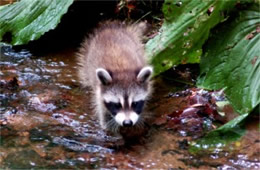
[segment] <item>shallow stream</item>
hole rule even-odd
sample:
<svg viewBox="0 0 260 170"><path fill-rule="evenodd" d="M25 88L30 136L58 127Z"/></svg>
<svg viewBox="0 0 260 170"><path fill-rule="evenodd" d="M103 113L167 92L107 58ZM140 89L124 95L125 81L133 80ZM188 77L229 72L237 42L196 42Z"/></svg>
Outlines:
<svg viewBox="0 0 260 170"><path fill-rule="evenodd" d="M76 70L75 49L68 50L42 56L34 56L27 49L15 51L9 46L2 46L0 50L0 128L1 132L0 137L0 167L6 169L37 169L41 168L50 169L72 169L95 168L141 168L167 169L171 168L182 169L193 168L206 169L210 168L227 169L260 169L260 146L258 120L252 120L250 124L246 124L248 131L242 139L227 146L199 154L189 154L187 143L199 137L201 133L194 123L187 123L177 128L169 128L166 124L165 116L186 107L187 103L185 91L192 86L185 87L181 82L173 83L162 78L156 78L156 86L153 99L150 103L150 110L154 113L155 119L148 134L141 143L125 146L121 138L109 135L101 129L89 103L90 97L89 92L81 88L76 77ZM234 115L231 107L228 107L225 112L230 115Z"/></svg>

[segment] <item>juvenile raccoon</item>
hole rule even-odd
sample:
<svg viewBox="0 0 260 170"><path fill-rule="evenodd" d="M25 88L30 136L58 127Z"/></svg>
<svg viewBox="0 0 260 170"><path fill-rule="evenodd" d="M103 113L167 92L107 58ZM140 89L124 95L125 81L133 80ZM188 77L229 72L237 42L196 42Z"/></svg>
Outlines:
<svg viewBox="0 0 260 170"><path fill-rule="evenodd" d="M151 83L150 78L153 71L152 67L147 64L147 60L144 53L144 47L141 41L142 35L146 27L145 23L133 24L127 24L117 21L107 21L100 25L89 38L83 42L78 54L79 62L79 68L78 75L83 85L91 87L93 91L93 103L99 119L102 128L115 132L121 129L135 129L132 127L139 127L143 122L143 109L148 98L151 93Z"/></svg>

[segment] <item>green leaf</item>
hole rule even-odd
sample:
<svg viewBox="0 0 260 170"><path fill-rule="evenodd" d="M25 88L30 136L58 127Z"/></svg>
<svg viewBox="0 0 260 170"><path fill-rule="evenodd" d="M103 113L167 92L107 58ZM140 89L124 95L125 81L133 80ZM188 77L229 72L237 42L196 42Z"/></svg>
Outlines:
<svg viewBox="0 0 260 170"><path fill-rule="evenodd" d="M227 97L237 112L241 114L248 113L260 103L260 60L259 56L260 52L260 40L259 42L260 34L260 18L259 5L255 4L246 10L242 10L215 29L206 46L204 55L202 57L200 65L201 70L201 74L197 82L197 85L202 88L218 90L223 88Z"/></svg>
<svg viewBox="0 0 260 170"><path fill-rule="evenodd" d="M190 147L190 152L197 152L202 149L210 149L223 146L228 143L239 139L245 133L245 129L241 129L239 125L249 114L254 109L260 111L255 107L259 107L260 97L260 66L259 55L260 53L259 48L260 44L259 40L260 36L259 34L260 30L260 19L259 4L254 4L243 10L238 11L225 22L215 28L205 47L205 52L202 57L200 65L201 69L201 75L198 80L197 83L200 87L210 89L224 89L226 95L230 102L241 115L217 129L207 134L206 136L192 144Z"/></svg>
<svg viewBox="0 0 260 170"><path fill-rule="evenodd" d="M204 137L195 142L190 145L189 150L190 152L195 153L199 151L204 149L209 150L222 147L229 143L230 142L238 140L241 137L245 134L246 130L240 127L239 125L248 115L249 114L244 114L237 117L219 128L215 130L210 132Z"/></svg>
<svg viewBox="0 0 260 170"><path fill-rule="evenodd" d="M21 0L21 1L8 5L3 6L0 10L0 41L3 41L3 37L6 36L10 37L11 39L10 43L13 45L19 45L28 43L29 41L36 40L46 32L50 30L55 28L60 21L62 15L66 13L69 7L73 2L73 0Z"/></svg>
<svg viewBox="0 0 260 170"><path fill-rule="evenodd" d="M165 20L161 29L158 35L152 39L147 42L146 47L146 51L151 63L154 67L155 71L155 75L167 70L175 65L189 63L197 63L200 61L200 57L202 53L201 47L207 39L209 34L210 29L216 25L224 20L224 12L229 9L234 7L237 1L226 1L206 0L208 1L200 0L166 0L163 6L163 12L165 16Z"/></svg>

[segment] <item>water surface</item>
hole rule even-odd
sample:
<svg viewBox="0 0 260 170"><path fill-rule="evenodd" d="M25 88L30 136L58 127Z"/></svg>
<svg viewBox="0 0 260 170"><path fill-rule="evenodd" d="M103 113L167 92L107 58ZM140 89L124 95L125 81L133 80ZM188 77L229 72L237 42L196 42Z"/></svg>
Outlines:
<svg viewBox="0 0 260 170"><path fill-rule="evenodd" d="M72 169L95 168L139 168L143 169L154 168L175 168L184 169L188 168L249 169L260 169L260 144L258 126L258 120L252 119L251 123L247 125L247 134L240 140L225 147L195 155L188 153L188 143L200 137L204 132L196 125L193 117L181 120L182 126L169 126L165 116L187 107L186 93L192 86L178 82L173 83L162 78L157 78L154 96L150 103L149 110L154 113L155 119L148 134L141 143L130 146L124 146L124 140L117 136L110 136L101 129L91 108L89 91L81 88L76 77L76 70L75 49L70 49L60 52L41 56L32 55L27 49L15 51L9 46L2 46L0 56L0 88L0 113L1 142L0 151L0 167L5 168L16 169L20 168ZM235 115L231 107L227 107L225 111L231 120ZM186 70L183 75L188 74L190 70Z"/></svg>

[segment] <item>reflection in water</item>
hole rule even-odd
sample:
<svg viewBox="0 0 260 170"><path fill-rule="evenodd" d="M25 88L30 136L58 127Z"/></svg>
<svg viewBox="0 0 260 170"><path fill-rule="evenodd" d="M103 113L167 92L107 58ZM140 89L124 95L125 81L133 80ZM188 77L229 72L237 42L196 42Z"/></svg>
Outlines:
<svg viewBox="0 0 260 170"><path fill-rule="evenodd" d="M118 136L110 136L100 128L98 123L93 113L89 107L89 94L80 87L76 77L76 64L73 50L68 50L64 52L47 56L33 56L27 50L15 51L9 46L2 46L0 56L0 74L1 78L0 83L1 90L0 97L0 125L1 131L0 164L3 168L91 168L185 168L193 167L202 168L218 167L224 169L229 168L260 168L259 157L259 132L253 127L242 140L233 144L227 148L197 155L190 155L187 149L189 141L201 131L191 131L195 133L190 135L190 128L171 129L164 125L166 118L160 115L177 114L179 109L183 109L187 103L183 96L187 95L189 91L183 91L183 93L169 93L173 90L179 89L171 84L170 88L166 87L164 81L158 80L159 92L156 92L156 96L151 103L151 109L157 117L156 121L152 127L148 136L142 144L136 144L132 146L123 146L124 141ZM186 126L196 127L187 123L190 119L185 119L177 121L184 122Z"/></svg>

